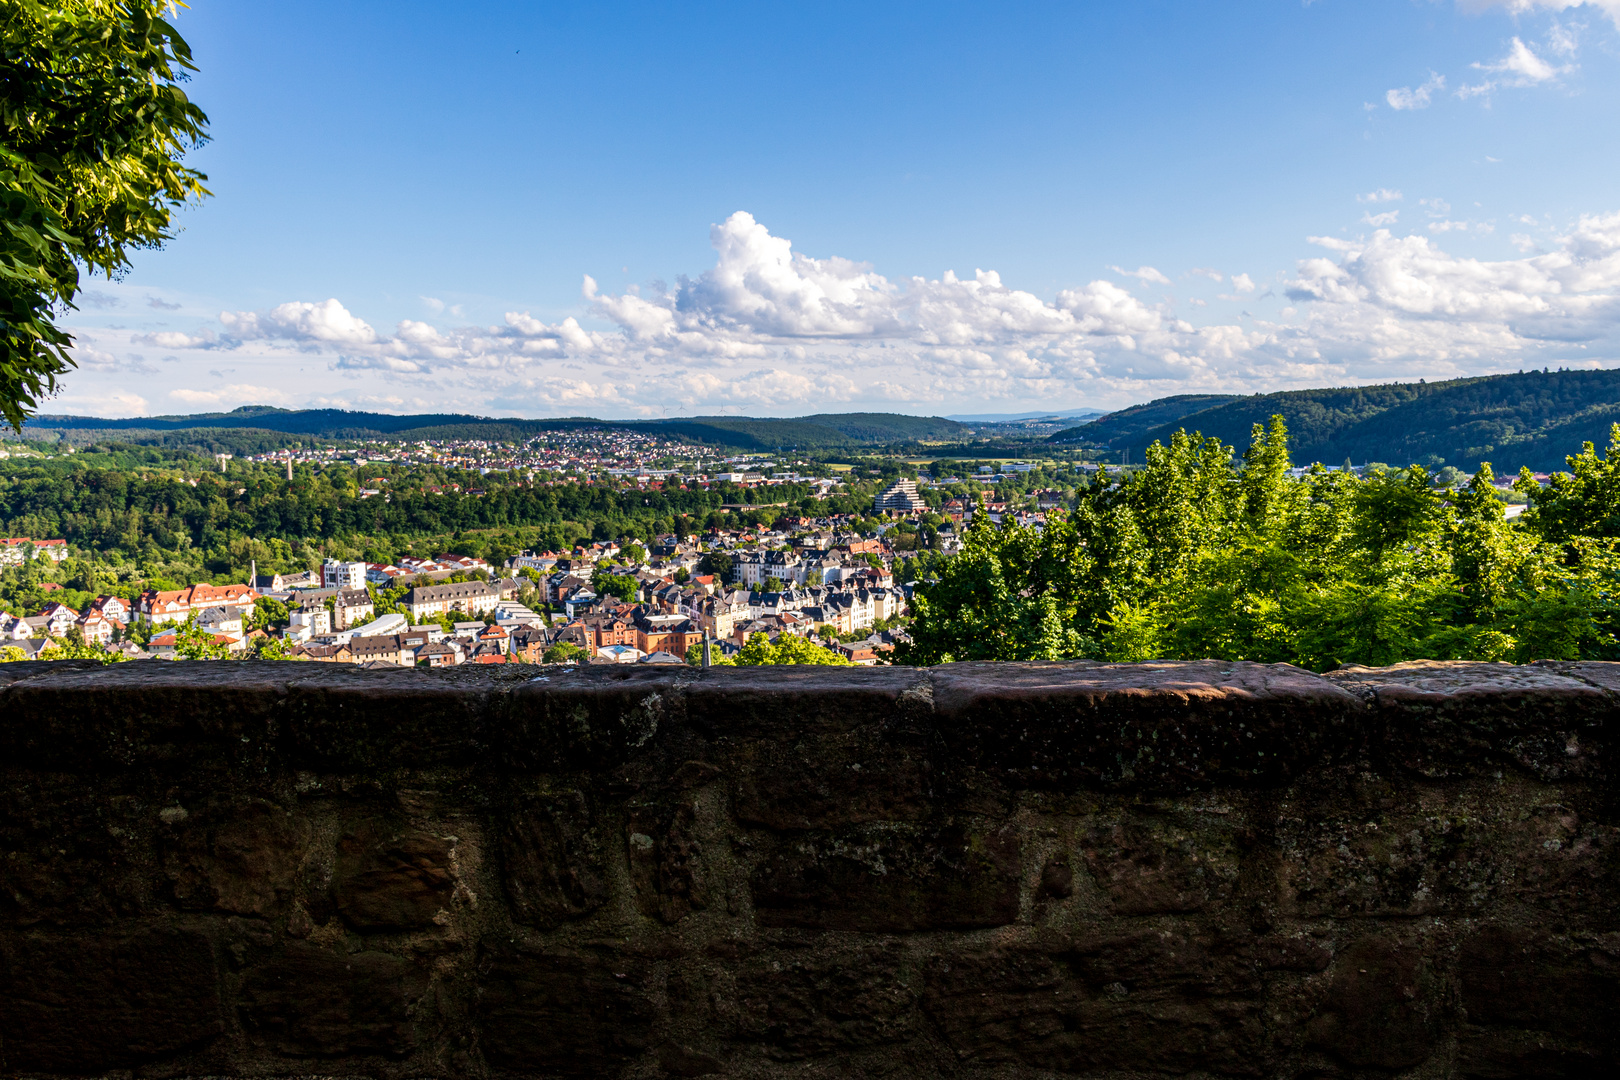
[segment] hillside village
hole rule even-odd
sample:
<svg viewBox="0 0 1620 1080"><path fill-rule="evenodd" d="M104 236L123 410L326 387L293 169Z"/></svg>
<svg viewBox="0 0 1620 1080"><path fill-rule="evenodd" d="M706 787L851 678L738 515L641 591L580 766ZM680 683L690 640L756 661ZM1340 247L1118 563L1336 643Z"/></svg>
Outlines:
<svg viewBox="0 0 1620 1080"><path fill-rule="evenodd" d="M956 498L933 511L913 480L901 478L878 491L871 508L884 524L865 533L854 529L855 515L782 516L770 527L743 527L655 539L594 542L566 552L523 551L496 567L476 556L448 554L384 564L326 559L318 570L260 575L232 584L197 583L178 590L146 590L131 601L105 594L78 611L57 601L28 616L0 614L0 646L33 658L65 644L133 659L258 657L360 665L445 667L473 663L699 663L704 656L723 663L758 636L769 642L796 637L853 664L876 664L902 639L914 583L896 581L895 571L923 521L941 558L960 550L959 530L974 510ZM16 558L60 559L64 544L16 538L6 542ZM1008 513L1035 525L1045 518L1035 499L1016 509L987 496L979 508L998 520Z"/></svg>

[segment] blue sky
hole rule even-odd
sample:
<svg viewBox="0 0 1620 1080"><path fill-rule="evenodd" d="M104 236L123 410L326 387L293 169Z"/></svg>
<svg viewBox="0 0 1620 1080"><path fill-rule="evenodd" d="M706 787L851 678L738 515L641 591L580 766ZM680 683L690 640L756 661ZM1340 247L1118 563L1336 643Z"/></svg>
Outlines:
<svg viewBox="0 0 1620 1080"><path fill-rule="evenodd" d="M936 413L1117 406L1170 393L1263 390L1559 366L1609 366L1620 356L1620 0L1276 0L1110 4L433 4L198 0L177 18L202 69L188 89L211 116L213 141L193 155L216 195L181 217L185 232L117 283L95 282L73 321L81 364L50 411L122 414L185 412L261 403L534 415L794 414L865 409Z"/></svg>

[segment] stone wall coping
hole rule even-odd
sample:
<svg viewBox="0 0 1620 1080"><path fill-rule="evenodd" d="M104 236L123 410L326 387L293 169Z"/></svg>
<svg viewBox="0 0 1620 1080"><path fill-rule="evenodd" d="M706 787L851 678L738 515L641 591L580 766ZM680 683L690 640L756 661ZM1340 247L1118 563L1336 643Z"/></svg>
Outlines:
<svg viewBox="0 0 1620 1080"><path fill-rule="evenodd" d="M1349 666L1321 675L1286 664L1207 661L1144 663L960 663L929 667L813 667L517 666L395 671L299 663L146 661L104 666L79 660L0 665L0 753L17 762L72 771L241 764L249 754L264 769L322 770L482 767L517 773L606 768L630 760L657 732L686 731L707 741L788 739L873 725L922 725L944 760L989 771L1018 788L1080 783L1145 788L1207 783L1276 784L1323 760L1366 753L1427 775L1513 764L1545 778L1603 775L1605 749L1620 721L1620 663L1504 664L1420 661L1379 668Z"/></svg>

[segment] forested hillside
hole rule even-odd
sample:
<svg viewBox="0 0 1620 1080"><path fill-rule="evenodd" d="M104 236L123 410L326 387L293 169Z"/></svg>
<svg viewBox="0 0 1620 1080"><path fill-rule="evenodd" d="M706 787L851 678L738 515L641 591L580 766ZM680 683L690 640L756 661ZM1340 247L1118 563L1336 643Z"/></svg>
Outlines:
<svg viewBox="0 0 1620 1080"><path fill-rule="evenodd" d="M222 413L114 419L77 416L39 416L27 423L23 435L34 438L61 433L80 443L116 432L119 439L164 445L222 443L226 432L278 433L289 436L347 439L388 438L412 440L454 440L521 441L541 432L606 427L688 439L705 444L757 450L791 447L814 450L960 437L967 430L962 424L941 418L870 413L822 414L793 419L730 417L702 417L644 421L608 421L581 417L552 419L488 418L462 414L395 415L330 409L293 411L257 406Z"/></svg>
<svg viewBox="0 0 1620 1080"><path fill-rule="evenodd" d="M1419 462L1431 468L1449 464L1470 472L1488 460L1499 473L1527 467L1540 472L1565 468L1564 458L1586 441L1606 443L1610 424L1620 417L1620 370L1529 372L1429 383L1425 382L1284 392L1231 399L1136 431L1099 428L1113 418L1054 436L1054 440L1102 442L1117 450L1129 450L1137 461L1153 441L1166 442L1180 428L1241 445L1253 424L1266 422L1271 415L1283 415L1290 431L1293 457L1298 462L1384 462L1398 467Z"/></svg>
<svg viewBox="0 0 1620 1080"><path fill-rule="evenodd" d="M1143 432L1237 399L1235 395L1178 395L1136 405L1111 413L1085 424L1056 433L1049 438L1053 442L1071 442L1080 441L1122 448Z"/></svg>

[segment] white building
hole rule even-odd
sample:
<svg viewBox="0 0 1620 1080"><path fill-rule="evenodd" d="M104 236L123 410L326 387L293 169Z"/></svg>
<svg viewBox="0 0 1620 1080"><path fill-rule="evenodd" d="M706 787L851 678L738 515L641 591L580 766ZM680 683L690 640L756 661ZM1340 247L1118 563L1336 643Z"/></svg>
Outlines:
<svg viewBox="0 0 1620 1080"><path fill-rule="evenodd" d="M323 563L323 588L364 589L367 581L367 564L363 562L345 562L328 558Z"/></svg>
<svg viewBox="0 0 1620 1080"><path fill-rule="evenodd" d="M928 503L920 496L915 481L903 478L895 481L882 490L874 499L874 511L880 513L888 512L909 513L925 509Z"/></svg>

